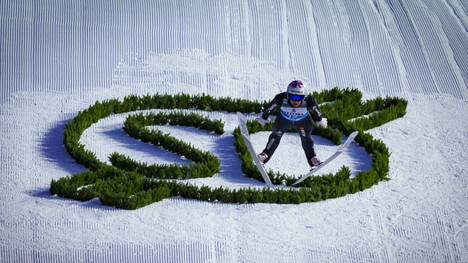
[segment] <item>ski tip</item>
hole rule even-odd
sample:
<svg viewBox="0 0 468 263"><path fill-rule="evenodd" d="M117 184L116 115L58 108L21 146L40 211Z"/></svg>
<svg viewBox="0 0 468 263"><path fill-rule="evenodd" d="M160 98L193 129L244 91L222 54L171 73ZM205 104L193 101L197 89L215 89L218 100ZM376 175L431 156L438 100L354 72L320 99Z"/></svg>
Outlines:
<svg viewBox="0 0 468 263"><path fill-rule="evenodd" d="M291 184L291 186L296 186L302 182L293 182L295 183Z"/></svg>

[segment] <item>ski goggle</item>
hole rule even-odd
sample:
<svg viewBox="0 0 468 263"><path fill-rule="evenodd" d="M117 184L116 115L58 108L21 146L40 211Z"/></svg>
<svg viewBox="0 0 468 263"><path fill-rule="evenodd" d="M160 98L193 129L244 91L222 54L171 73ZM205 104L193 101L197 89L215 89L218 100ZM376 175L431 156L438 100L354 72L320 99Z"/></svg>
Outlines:
<svg viewBox="0 0 468 263"><path fill-rule="evenodd" d="M290 100L293 101L302 101L304 99L304 95L294 95L290 94L289 97Z"/></svg>

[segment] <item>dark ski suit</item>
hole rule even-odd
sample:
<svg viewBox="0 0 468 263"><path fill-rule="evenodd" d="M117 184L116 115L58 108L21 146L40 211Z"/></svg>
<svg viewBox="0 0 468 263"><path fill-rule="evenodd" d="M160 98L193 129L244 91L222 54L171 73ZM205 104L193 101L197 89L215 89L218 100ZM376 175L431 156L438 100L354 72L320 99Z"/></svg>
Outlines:
<svg viewBox="0 0 468 263"><path fill-rule="evenodd" d="M318 122L322 120L321 112L317 103L311 95L306 96L301 103L299 107L295 108L291 105L287 97L287 92L282 92L284 93L277 94L264 110L261 117L266 120L268 116L276 112L277 117L273 125L272 132L269 137L268 143L263 151L269 157L265 160L265 164L269 160L277 148L284 133L285 132L291 129L298 131L300 136L303 149L307 158L308 163L312 166L311 159L316 156L314 148L314 143L311 135L312 131L315 126L314 121Z"/></svg>

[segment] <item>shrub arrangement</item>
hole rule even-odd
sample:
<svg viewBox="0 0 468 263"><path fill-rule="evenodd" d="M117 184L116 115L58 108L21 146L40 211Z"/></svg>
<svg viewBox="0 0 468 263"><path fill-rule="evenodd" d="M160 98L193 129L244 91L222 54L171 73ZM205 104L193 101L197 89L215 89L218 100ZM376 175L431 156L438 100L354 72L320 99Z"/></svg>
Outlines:
<svg viewBox="0 0 468 263"><path fill-rule="evenodd" d="M370 170L358 174L350 180L350 169L344 166L335 174L311 177L307 179L298 187L228 189L223 187L215 188L195 186L176 179L208 177L218 172L220 164L218 159L209 153L201 151L188 144L157 130L150 130L145 126L154 125L180 125L198 127L221 135L224 131L222 122L210 120L197 114L171 113L150 114L146 115L140 114L129 116L124 124L124 129L130 136L181 155L192 161L189 166L169 165L150 165L138 162L117 152L109 156L112 166L99 161L94 154L79 143L80 136L86 129L99 120L114 114L149 109L196 109L208 111L216 111L258 113L268 103L227 98L216 98L204 95L193 96L182 94L173 96L167 95L128 96L121 101L114 99L96 103L76 116L65 128L64 143L67 150L73 158L90 169L86 172L52 181L50 190L51 194L83 201L98 197L102 204L125 209L135 209L172 196L176 196L214 202L241 203L302 203L334 198L366 189L382 180L387 180L389 152L383 142L375 139L365 131L405 115L407 102L398 98L378 98L362 102L362 93L355 89L334 89L312 93L321 105L322 113L329 119L329 128L316 128L314 134L327 138L336 144L340 144L342 135L348 135L357 129L359 133L355 140L371 154L373 161ZM247 177L263 180L255 167L237 128L234 132L236 149L242 162L242 170ZM288 175L268 171L273 183L291 185L296 179ZM262 127L257 122L248 121L249 133L271 130L271 126Z"/></svg>
<svg viewBox="0 0 468 263"><path fill-rule="evenodd" d="M171 152L181 155L194 162L187 167L175 165L149 165L135 161L118 153L113 153L110 158L112 164L121 169L128 171L133 171L149 177L164 179L183 179L209 177L219 172L220 166L219 160L214 156L208 152L204 152L197 149L191 145L159 131L151 131L145 126L156 125L163 125L167 124L176 125L191 126L200 128L220 134L224 133L224 124L220 121L213 121L197 114L173 113L158 113L160 114L137 115L129 116L124 123L124 129L130 136L140 140L163 148Z"/></svg>

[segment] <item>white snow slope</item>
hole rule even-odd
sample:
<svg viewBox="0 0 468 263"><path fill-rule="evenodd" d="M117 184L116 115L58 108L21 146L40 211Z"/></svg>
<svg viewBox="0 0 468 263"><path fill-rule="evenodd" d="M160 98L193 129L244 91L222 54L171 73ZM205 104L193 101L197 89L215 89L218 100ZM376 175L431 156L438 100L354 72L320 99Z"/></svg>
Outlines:
<svg viewBox="0 0 468 263"><path fill-rule="evenodd" d="M265 1L165 0L69 1L19 0L0 2L0 143L0 262L111 262L128 261L159 262L468 262L468 39L468 2L464 0ZM407 116L369 131L385 143L391 151L389 180L362 192L333 200L295 205L257 204L253 205L219 204L176 198L170 198L134 211L125 211L102 206L97 199L82 203L48 195L50 181L85 170L66 153L62 143L63 129L68 121L97 100L120 98L130 94L184 93L268 100L294 79L303 79L311 91L335 86L359 88L367 99L379 96L401 96L409 101ZM261 183L246 178L242 175L230 132L238 125L234 115L219 113L202 113L226 122L226 134L219 136L184 127L159 127L217 155L222 161L221 173L213 178L193 181L193 183L234 187L262 187ZM133 140L121 132L123 114L102 120L87 130L80 141L104 160L115 149L137 159L156 163L186 162L175 155ZM268 167L298 175L307 169L297 134L287 134ZM347 164L355 171L368 169L370 156L354 144L329 170ZM315 137L318 155L325 159L335 147L322 138ZM268 132L253 135L257 151L265 145Z"/></svg>

